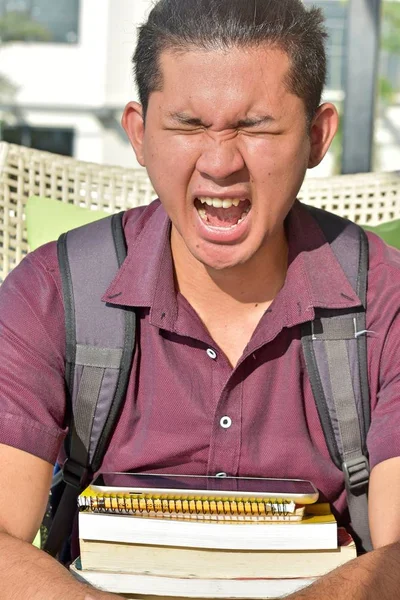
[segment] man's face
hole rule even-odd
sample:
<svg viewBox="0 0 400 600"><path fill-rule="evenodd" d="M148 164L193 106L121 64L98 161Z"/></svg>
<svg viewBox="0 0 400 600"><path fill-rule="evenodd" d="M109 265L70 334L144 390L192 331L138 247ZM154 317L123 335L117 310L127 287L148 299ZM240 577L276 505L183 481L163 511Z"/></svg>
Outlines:
<svg viewBox="0 0 400 600"><path fill-rule="evenodd" d="M154 187L172 222L172 238L180 252L190 252L197 260L211 268L223 269L246 263L260 253L267 253L271 243L283 237L283 222L295 199L311 159L314 138L318 138L319 132L310 135L303 101L287 89L286 78L290 65L288 56L279 49L267 47L245 49L235 48L226 51L206 51L195 49L180 53L164 52L161 57L163 81L162 91L151 92L144 129L137 104L127 105L124 122L140 163L146 167Z"/></svg>

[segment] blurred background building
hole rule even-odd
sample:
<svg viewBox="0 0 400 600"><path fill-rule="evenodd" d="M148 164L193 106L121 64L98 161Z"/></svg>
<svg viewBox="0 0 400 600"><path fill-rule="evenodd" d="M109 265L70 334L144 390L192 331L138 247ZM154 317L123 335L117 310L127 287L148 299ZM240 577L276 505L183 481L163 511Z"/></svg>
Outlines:
<svg viewBox="0 0 400 600"><path fill-rule="evenodd" d="M123 108L127 101L136 97L131 68L131 56L135 45L137 25L143 21L151 8L152 0L0 0L0 139L36 148L73 156L82 160L126 166L136 166L132 152L119 123ZM369 114L358 120L344 122L328 156L310 175L320 176L352 169L352 165L343 164L343 145L348 140L355 144L360 137L360 152L365 148L363 133L366 127L373 133L371 167L376 170L397 170L400 164L400 0L304 0L307 5L318 5L324 10L329 36L328 46L329 72L324 99L335 102L341 113L357 114L357 101L362 102L366 95L373 93L374 97ZM352 105L345 108L346 91L358 69L366 69L370 84L364 89L360 87L358 101L352 90ZM370 40L377 44L377 61L368 60L361 49ZM366 28L362 17L368 18Z"/></svg>
<svg viewBox="0 0 400 600"><path fill-rule="evenodd" d="M133 164L133 154L119 123L124 104L136 95L132 79L131 57L135 42L137 24L142 21L149 6L149 1L133 0L0 0L0 71L1 136L3 140L54 152L74 156L78 159L129 166Z"/></svg>

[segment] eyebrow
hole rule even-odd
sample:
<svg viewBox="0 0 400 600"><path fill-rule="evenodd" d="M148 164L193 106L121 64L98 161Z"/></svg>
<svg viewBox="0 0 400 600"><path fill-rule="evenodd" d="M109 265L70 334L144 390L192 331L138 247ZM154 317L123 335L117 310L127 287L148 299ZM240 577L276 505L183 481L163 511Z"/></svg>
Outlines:
<svg viewBox="0 0 400 600"><path fill-rule="evenodd" d="M248 128L269 124L276 120L270 115L263 115L265 116L251 117L247 117L227 126L227 129ZM169 118L178 123L182 125L192 126L197 127L203 127L207 128L211 126L210 124L206 124L199 118L192 117L185 113L176 112L178 113L169 113Z"/></svg>

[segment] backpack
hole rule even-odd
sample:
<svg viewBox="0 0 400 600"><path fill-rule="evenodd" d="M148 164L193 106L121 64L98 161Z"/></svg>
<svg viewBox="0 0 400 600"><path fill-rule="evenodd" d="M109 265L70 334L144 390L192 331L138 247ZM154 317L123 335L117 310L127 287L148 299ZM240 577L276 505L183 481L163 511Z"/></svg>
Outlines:
<svg viewBox="0 0 400 600"><path fill-rule="evenodd" d="M70 533L77 507L77 498L100 468L124 401L135 347L135 313L132 307L109 305L100 300L126 256L126 244L122 224L123 212L62 234L58 241L58 257L64 297L66 337L66 379L69 431L66 442L66 460L62 468L63 489L44 549L55 557ZM370 408L367 363L366 330L366 299L368 264L368 242L365 232L354 223L317 208L306 206L322 230L345 274L362 303L361 307L335 310L319 309L314 320L303 325L301 333L304 358L321 424L332 461L343 471L352 526L358 547L364 552L372 549L368 523L367 497L369 477L369 467L366 438L370 422Z"/></svg>

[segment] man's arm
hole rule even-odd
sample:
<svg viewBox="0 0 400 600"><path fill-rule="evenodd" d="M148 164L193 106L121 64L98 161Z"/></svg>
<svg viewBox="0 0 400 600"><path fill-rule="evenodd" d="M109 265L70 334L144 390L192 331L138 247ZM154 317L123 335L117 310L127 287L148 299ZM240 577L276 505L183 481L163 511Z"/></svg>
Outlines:
<svg viewBox="0 0 400 600"><path fill-rule="evenodd" d="M84 600L88 597L92 600L116 600L117 596L97 591L76 581L62 565L45 553L32 546L32 541L40 525L46 506L52 474L52 465L34 456L11 447L0 444L0 552L1 598L5 600Z"/></svg>
<svg viewBox="0 0 400 600"><path fill-rule="evenodd" d="M360 557L333 571L305 589L286 597L286 600L393 600L399 597L400 581L400 541L386 546Z"/></svg>
<svg viewBox="0 0 400 600"><path fill-rule="evenodd" d="M371 534L373 545L376 549L394 542L400 541L400 457L396 457L385 461L375 466L371 472L368 503L369 509L369 519Z"/></svg>
<svg viewBox="0 0 400 600"><path fill-rule="evenodd" d="M315 584L297 593L288 596L288 600L309 600L313 599L324 600L370 600L392 600L399 597L400 583L400 457L395 457L381 463L374 467L371 473L369 492L369 520L373 545L376 550L356 559L337 569L321 579Z"/></svg>

